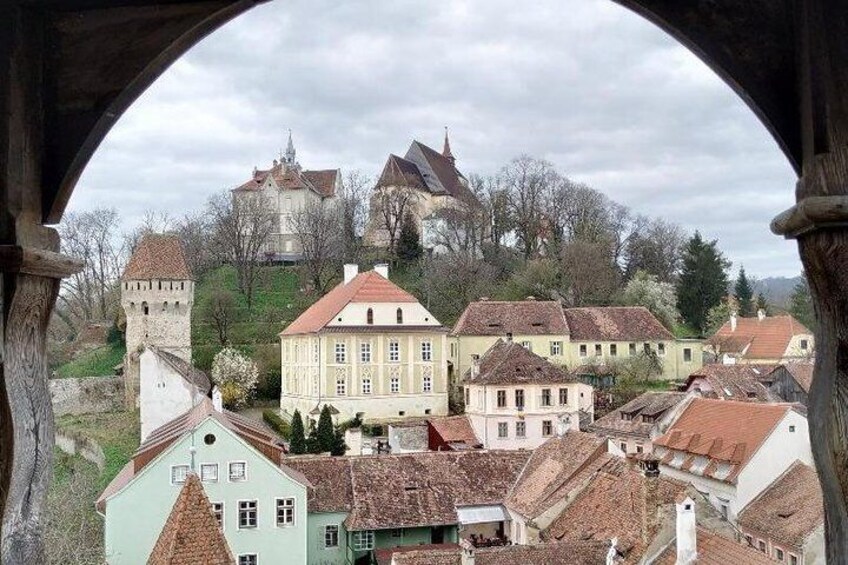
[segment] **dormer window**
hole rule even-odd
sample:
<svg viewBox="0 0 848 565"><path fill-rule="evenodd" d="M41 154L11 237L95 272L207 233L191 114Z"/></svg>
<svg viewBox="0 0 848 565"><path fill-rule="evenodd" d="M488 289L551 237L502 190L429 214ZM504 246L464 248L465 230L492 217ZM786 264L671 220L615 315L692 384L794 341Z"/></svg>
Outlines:
<svg viewBox="0 0 848 565"><path fill-rule="evenodd" d="M369 325L373 325L374 321L374 317L373 310L372 308L368 308L367 313L367 324Z"/></svg>
<svg viewBox="0 0 848 565"><path fill-rule="evenodd" d="M621 412L621 419L625 421L632 421L633 419L633 414L631 413Z"/></svg>
<svg viewBox="0 0 848 565"><path fill-rule="evenodd" d="M403 312L401 308L398 308L396 312L396 320L397 324L402 324L403 322Z"/></svg>

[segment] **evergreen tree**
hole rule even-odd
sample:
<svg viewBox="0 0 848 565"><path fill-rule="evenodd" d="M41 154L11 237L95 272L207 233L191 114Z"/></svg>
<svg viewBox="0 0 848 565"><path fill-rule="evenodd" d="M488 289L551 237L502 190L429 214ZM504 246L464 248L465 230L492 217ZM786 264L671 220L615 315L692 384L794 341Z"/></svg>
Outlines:
<svg viewBox="0 0 848 565"><path fill-rule="evenodd" d="M291 437L289 449L292 454L302 454L306 453L306 441L304 427L302 417L298 409L296 409L292 417L291 430Z"/></svg>
<svg viewBox="0 0 848 565"><path fill-rule="evenodd" d="M677 296L678 308L685 322L703 335L706 329L708 311L719 304L728 292L728 278L726 272L730 265L717 247L717 241L705 242L697 231L684 247L683 264L677 287Z"/></svg>
<svg viewBox="0 0 848 565"><path fill-rule="evenodd" d="M739 309L738 315L742 317L750 317L754 315L753 306L753 289L747 277L743 266L741 266L739 272L737 280L735 284L735 295Z"/></svg>
<svg viewBox="0 0 848 565"><path fill-rule="evenodd" d="M404 262L412 262L423 256L423 248L420 242L420 236L413 217L411 213L407 213L404 218L396 246L396 252L399 259Z"/></svg>
<svg viewBox="0 0 848 565"><path fill-rule="evenodd" d="M328 404L325 404L321 411L317 428L317 437L320 448L320 452L332 452L335 442L335 433L332 418Z"/></svg>
<svg viewBox="0 0 848 565"><path fill-rule="evenodd" d="M806 276L802 275L802 279L795 287L792 295L789 300L789 311L795 318L809 329L815 332L816 321L810 291Z"/></svg>
<svg viewBox="0 0 848 565"><path fill-rule="evenodd" d="M313 420L309 420L309 434L306 440L306 452L312 454L318 454L322 452L321 446L318 437L317 430L315 424Z"/></svg>
<svg viewBox="0 0 848 565"><path fill-rule="evenodd" d="M756 303L758 311L761 310L768 315L770 311L769 304L764 294L760 292L757 297Z"/></svg>
<svg viewBox="0 0 848 565"><path fill-rule="evenodd" d="M348 448L345 442L344 437L344 433L340 427L337 427L335 431L334 437L334 441L333 446L330 453L334 456L341 456L345 454Z"/></svg>

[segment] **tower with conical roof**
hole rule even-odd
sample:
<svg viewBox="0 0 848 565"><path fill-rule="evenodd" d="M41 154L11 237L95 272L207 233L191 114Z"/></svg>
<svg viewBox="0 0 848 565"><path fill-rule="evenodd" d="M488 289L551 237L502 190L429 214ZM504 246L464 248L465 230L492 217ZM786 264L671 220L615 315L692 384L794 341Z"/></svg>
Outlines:
<svg viewBox="0 0 848 565"><path fill-rule="evenodd" d="M455 165L456 159L452 153L449 140L449 135L448 128L449 127L445 126L445 137L443 151L442 155L450 161L451 165Z"/></svg>

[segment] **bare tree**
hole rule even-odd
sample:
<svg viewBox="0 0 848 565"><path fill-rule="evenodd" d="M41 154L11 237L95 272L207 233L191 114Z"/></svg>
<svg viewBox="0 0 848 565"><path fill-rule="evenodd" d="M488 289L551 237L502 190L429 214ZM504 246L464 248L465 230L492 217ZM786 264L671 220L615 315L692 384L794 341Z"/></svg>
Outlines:
<svg viewBox="0 0 848 565"><path fill-rule="evenodd" d="M574 306L599 305L605 305L611 302L620 285L620 274L617 267L613 262L608 243L592 243L581 241L575 241L565 245L562 252L563 269L569 284L570 303Z"/></svg>
<svg viewBox="0 0 848 565"><path fill-rule="evenodd" d="M230 340L230 331L233 325L236 321L238 311L233 294L224 289L216 289L212 294L207 302L203 311L204 321L215 329L220 346L227 346Z"/></svg>
<svg viewBox="0 0 848 565"><path fill-rule="evenodd" d="M464 254L473 257L481 256L483 246L487 239L489 233L486 210L477 202L470 199L458 201L454 206L444 207L435 212L432 217L432 231L428 241L439 253Z"/></svg>
<svg viewBox="0 0 848 565"><path fill-rule="evenodd" d="M209 217L213 227L212 245L221 255L222 259L232 262L237 272L238 289L246 296L248 308L252 307L253 297L260 270L260 258L274 227L276 219L269 201L262 193L242 193L236 198L228 191L224 191L209 199L208 206Z"/></svg>
<svg viewBox="0 0 848 565"><path fill-rule="evenodd" d="M116 315L119 299L119 280L126 258L124 247L116 235L119 231L120 219L116 210L103 208L84 212L67 214L59 228L62 238L62 251L83 261L85 266L82 271L63 280L60 304L68 320L74 320L75 327L87 322L113 319Z"/></svg>
<svg viewBox="0 0 848 565"><path fill-rule="evenodd" d="M182 242L186 257L193 275L196 279L216 265L216 257L212 249L213 243L213 226L208 214L201 212L186 214L183 218L176 222L173 229L179 235Z"/></svg>
<svg viewBox="0 0 848 565"><path fill-rule="evenodd" d="M501 185L499 177L482 177L472 174L469 178L469 185L472 192L476 195L484 209L488 225L488 240L498 251L507 244L508 235L514 228L510 211L509 200L506 189Z"/></svg>
<svg viewBox="0 0 848 565"><path fill-rule="evenodd" d="M625 263L625 277L630 278L638 271L644 271L655 276L662 282L673 282L680 267L683 247L686 241L686 234L680 226L662 219L651 219L644 216L638 216L635 221L636 226L633 234L627 242L624 255Z"/></svg>
<svg viewBox="0 0 848 565"><path fill-rule="evenodd" d="M544 212L546 197L552 186L559 182L559 176L549 162L523 155L514 159L502 169L499 175L499 183L505 191L519 247L525 259L529 259L538 256L548 230L548 221Z"/></svg>
<svg viewBox="0 0 848 565"><path fill-rule="evenodd" d="M343 236L339 232L340 218L343 214L330 202L315 200L293 213L291 217L291 225L301 247L303 256L303 267L308 278L315 291L322 294L326 291L342 260L342 247L339 243Z"/></svg>
<svg viewBox="0 0 848 565"><path fill-rule="evenodd" d="M147 209L144 213L140 223L132 230L124 235L124 246L129 256L131 256L144 235L152 233L165 233L171 231L175 224L174 219L166 212Z"/></svg>
<svg viewBox="0 0 848 565"><path fill-rule="evenodd" d="M372 198L372 217L376 218L376 228L384 230L388 239L388 251L394 254L403 222L407 214L416 212L419 196L415 190L409 187L381 187L376 190Z"/></svg>
<svg viewBox="0 0 848 565"><path fill-rule="evenodd" d="M337 203L341 224L341 241L344 262L357 263L361 256L363 245L363 233L367 222L368 204L368 195L373 183L370 178L358 170L351 170L344 176L337 199Z"/></svg>

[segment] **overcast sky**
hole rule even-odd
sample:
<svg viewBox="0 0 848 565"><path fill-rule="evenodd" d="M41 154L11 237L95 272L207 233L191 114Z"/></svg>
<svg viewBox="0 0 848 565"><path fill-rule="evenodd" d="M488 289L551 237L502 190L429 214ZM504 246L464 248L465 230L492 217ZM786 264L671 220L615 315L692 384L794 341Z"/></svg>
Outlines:
<svg viewBox="0 0 848 565"><path fill-rule="evenodd" d="M73 211L113 205L131 227L147 209L164 210L176 216L200 207L210 194L248 179L254 166L268 167L283 145L287 128L292 129L300 163L306 168L357 168L372 176L378 175L389 153L404 154L413 138L440 149L445 124L450 126L452 148L463 173L491 174L522 152L548 159L571 178L587 183L640 213L665 217L718 240L728 258L757 277L798 275L800 265L794 244L772 235L767 228L772 217L793 203L794 174L767 131L730 89L694 56L650 23L608 0L539 0L521 5L503 0L430 1L378 0L363 2L277 0L243 15L203 41L170 68L123 116L88 166L70 203Z"/></svg>

